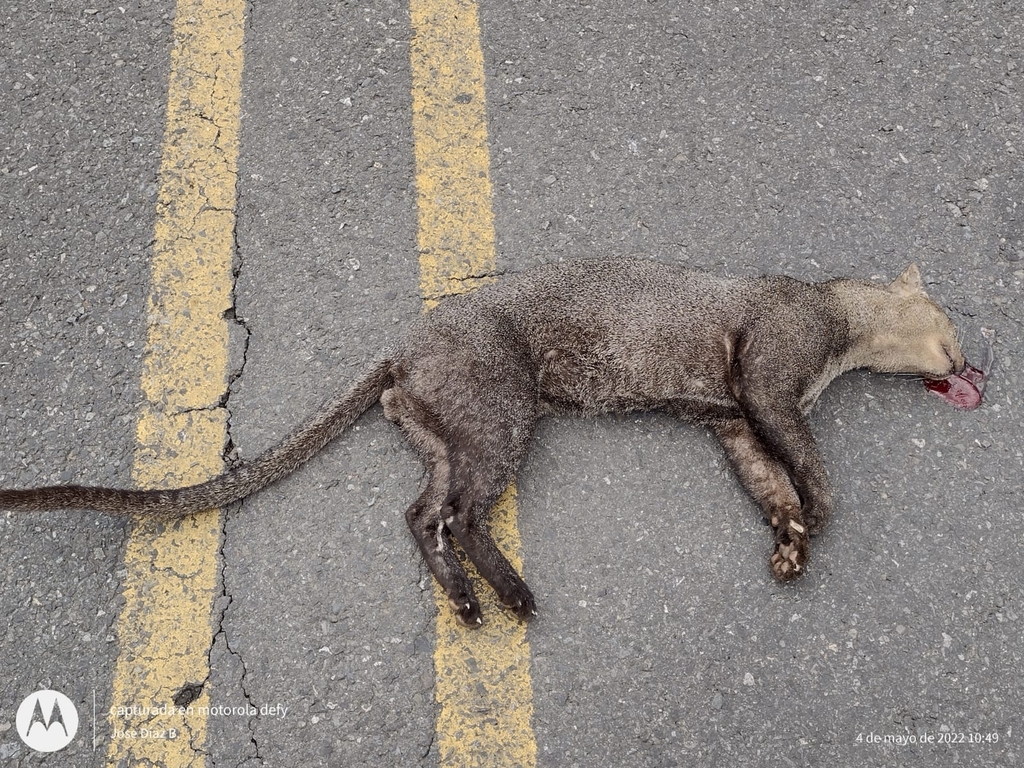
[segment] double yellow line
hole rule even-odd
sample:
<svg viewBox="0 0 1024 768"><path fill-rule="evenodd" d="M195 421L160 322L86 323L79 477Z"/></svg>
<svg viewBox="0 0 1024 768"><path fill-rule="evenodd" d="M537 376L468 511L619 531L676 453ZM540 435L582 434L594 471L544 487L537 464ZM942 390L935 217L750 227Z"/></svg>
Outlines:
<svg viewBox="0 0 1024 768"><path fill-rule="evenodd" d="M149 305L149 332L142 384L146 399L139 422L135 479L142 487L169 486L198 482L222 471L227 415L221 404L227 385L229 328L224 314L232 305L233 234L243 51L244 5L243 0L179 0L177 4ZM109 764L160 764L168 768L203 764L210 649L215 631L210 620L218 586L221 514L213 511L168 525L138 524L132 531L125 554L124 608L118 620L119 656L114 673L108 757ZM488 281L465 279L495 272L495 260L483 67L476 6L468 0L411 0L413 112L418 194L421 291L428 306L445 295ZM486 627L471 633L456 626L441 598L435 652L438 741L442 766L531 766L536 763L528 646L524 628L491 603ZM493 531L513 563L519 567L514 488L510 488L495 509ZM166 738L131 738L123 735L144 728Z"/></svg>

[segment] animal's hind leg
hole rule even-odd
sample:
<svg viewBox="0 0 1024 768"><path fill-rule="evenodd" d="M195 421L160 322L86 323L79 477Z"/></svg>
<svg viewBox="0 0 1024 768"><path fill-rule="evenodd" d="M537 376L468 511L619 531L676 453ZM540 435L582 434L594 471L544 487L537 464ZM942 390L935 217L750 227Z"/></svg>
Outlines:
<svg viewBox="0 0 1024 768"><path fill-rule="evenodd" d="M457 621L464 626L473 627L482 624L482 612L471 583L449 539L449 532L441 515L445 484L438 482L439 472L430 468L426 488L406 512L406 521L431 572L445 593Z"/></svg>
<svg viewBox="0 0 1024 768"><path fill-rule="evenodd" d="M770 569L777 580L786 581L796 578L802 573L810 554L808 534L809 530L803 518L800 499L784 466L769 455L745 419L740 418L712 425L725 450L732 466L746 490L759 505L775 533L775 550L770 559Z"/></svg>
<svg viewBox="0 0 1024 768"><path fill-rule="evenodd" d="M487 494L481 499L472 493L454 494L450 506L445 509L447 525L481 576L494 590L501 602L525 622L537 614L537 602L515 568L498 546L487 525L487 515L508 483L502 483L497 494Z"/></svg>
<svg viewBox="0 0 1024 768"><path fill-rule="evenodd" d="M457 621L464 626L475 627L482 624L481 610L470 581L451 544L442 514L442 508L449 493L451 470L445 445L432 428L430 414L414 399L396 388L385 391L382 400L386 417L401 427L427 467L427 485L406 512L406 521L432 574L446 594Z"/></svg>
<svg viewBox="0 0 1024 768"><path fill-rule="evenodd" d="M459 447L450 453L452 472L451 493L442 513L449 528L482 577L495 591L500 601L524 621L537 614L537 604L528 587L490 534L487 522L489 514L509 483L525 451L532 425L525 416L523 422L514 426L508 424L496 425L486 434L459 434L453 442Z"/></svg>

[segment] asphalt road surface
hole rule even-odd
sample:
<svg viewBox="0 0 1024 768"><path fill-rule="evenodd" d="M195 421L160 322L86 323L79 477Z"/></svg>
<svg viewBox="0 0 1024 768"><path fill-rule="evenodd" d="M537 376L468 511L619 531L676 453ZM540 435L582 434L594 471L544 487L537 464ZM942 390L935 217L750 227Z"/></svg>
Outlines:
<svg viewBox="0 0 1024 768"><path fill-rule="evenodd" d="M1021 563L1024 216L1022 52L1024 17L1016 2L692 4L603 0L586 4L497 0L479 4L498 272L574 257L641 255L736 275L776 271L812 281L847 275L891 280L913 260L962 331L969 358L978 358L984 329L994 330L996 366L980 410L956 412L911 379L850 373L824 393L811 419L838 496L838 510L799 583L779 586L767 572L770 536L707 433L658 415L543 422L517 481L523 568L541 609L527 631L537 766L1015 766L1024 758L1024 568ZM169 0L4 5L0 19L0 485L22 487L59 482L131 485L147 319L146 307L175 8ZM247 8L236 209L234 315L245 337L226 401L233 457L255 457L355 375L421 311L408 6L386 0L336 3L260 0ZM441 766L434 660L436 600L402 516L422 478L416 458L376 407L299 473L225 513L207 685L211 704L262 711L212 718L196 760L218 766ZM0 763L14 765L105 766L126 543L132 525L93 514L0 515ZM20 740L15 714L24 697L44 687L64 691L80 711L79 736L60 753L39 754Z"/></svg>

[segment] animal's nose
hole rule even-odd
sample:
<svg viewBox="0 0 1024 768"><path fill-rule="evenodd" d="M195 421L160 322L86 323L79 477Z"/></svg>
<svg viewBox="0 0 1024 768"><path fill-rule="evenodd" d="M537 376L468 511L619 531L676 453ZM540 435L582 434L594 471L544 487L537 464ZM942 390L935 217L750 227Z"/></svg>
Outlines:
<svg viewBox="0 0 1024 768"><path fill-rule="evenodd" d="M955 350L952 358L954 373L959 374L963 372L967 365L966 360L963 354L960 350Z"/></svg>

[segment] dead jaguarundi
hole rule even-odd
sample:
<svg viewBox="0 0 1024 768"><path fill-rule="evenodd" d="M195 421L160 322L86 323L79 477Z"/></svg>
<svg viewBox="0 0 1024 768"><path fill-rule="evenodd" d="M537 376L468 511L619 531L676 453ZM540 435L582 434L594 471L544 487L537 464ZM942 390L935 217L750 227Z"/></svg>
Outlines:
<svg viewBox="0 0 1024 768"><path fill-rule="evenodd" d="M953 323L923 291L918 269L912 265L889 285L844 279L812 284L781 276L730 279L652 261L625 259L561 262L508 277L472 294L453 297L415 321L399 343L384 351L347 391L332 399L274 448L200 485L170 490L126 490L73 486L0 491L0 508L27 510L78 508L172 518L234 502L293 472L379 399L387 418L399 425L427 466L425 486L405 516L431 572L444 589L459 622L470 627L482 623L480 604L450 542L453 536L507 607L524 620L535 614L534 596L489 535L486 516L526 454L537 419L550 412L594 414L658 409L711 428L719 438L738 477L773 526L776 546L769 565L776 579L789 580L804 572L809 553L808 535L821 531L833 507L832 492L805 415L827 385L842 372L863 367L879 372L906 372L935 380L959 374L966 366Z"/></svg>

